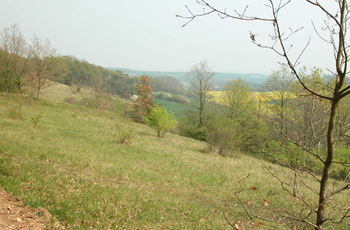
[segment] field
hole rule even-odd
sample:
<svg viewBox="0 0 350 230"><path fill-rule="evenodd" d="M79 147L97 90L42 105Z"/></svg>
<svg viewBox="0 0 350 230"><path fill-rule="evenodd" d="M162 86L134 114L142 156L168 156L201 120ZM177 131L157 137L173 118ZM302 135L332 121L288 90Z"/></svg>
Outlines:
<svg viewBox="0 0 350 230"><path fill-rule="evenodd" d="M154 103L155 102L159 104L165 108L169 111L171 111L177 119L178 119L184 116L184 111L189 107L186 105L174 102L163 100L158 99L154 99Z"/></svg>
<svg viewBox="0 0 350 230"><path fill-rule="evenodd" d="M252 99L255 101L266 101L277 100L280 98L277 91L272 91L274 92L253 92L251 95ZM220 103L224 102L223 101L224 92L222 91L208 91L207 93L214 97L209 101L214 101ZM285 99L295 98L296 96L292 93L287 93L287 97L286 95Z"/></svg>
<svg viewBox="0 0 350 230"><path fill-rule="evenodd" d="M30 207L45 207L53 217L49 228L65 229L232 229L225 219L223 213L233 222L240 226L246 224L246 229L290 229L291 224L287 222L268 223L257 220L249 221L233 193L243 188L248 188L242 199L248 202L256 200L254 208L263 214L276 205L284 205L288 199L277 182L262 167L260 161L240 153L234 158L226 158L215 156L208 152L206 143L183 137L170 133L164 138L157 138L155 131L144 125L132 123L125 118L111 112L104 112L101 117L98 112L90 108L86 114L83 107L63 103L44 100L34 100L31 107L26 98L11 99L0 96L0 185L7 191L25 201ZM135 135L131 145L117 145L117 126L133 130ZM270 170L278 169L275 165L265 163ZM342 200L348 200L349 193L344 193ZM271 205L267 206L262 199L267 199ZM338 186L342 182L333 181L334 186ZM310 187L318 186L310 182ZM308 194L311 198L316 195Z"/></svg>

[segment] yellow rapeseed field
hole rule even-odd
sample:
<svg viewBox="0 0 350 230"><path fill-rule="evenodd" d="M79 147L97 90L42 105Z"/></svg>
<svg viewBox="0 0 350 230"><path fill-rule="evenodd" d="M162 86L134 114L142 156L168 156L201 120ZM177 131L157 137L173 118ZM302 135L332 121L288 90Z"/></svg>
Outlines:
<svg viewBox="0 0 350 230"><path fill-rule="evenodd" d="M270 92L255 92L251 93L251 97L252 97L254 101L268 101L281 99L280 98L278 91L272 91ZM214 97L209 100L209 101L213 101L219 103L223 103L224 91L208 91L205 93ZM290 98L294 98L297 96L289 91L286 95L286 99Z"/></svg>

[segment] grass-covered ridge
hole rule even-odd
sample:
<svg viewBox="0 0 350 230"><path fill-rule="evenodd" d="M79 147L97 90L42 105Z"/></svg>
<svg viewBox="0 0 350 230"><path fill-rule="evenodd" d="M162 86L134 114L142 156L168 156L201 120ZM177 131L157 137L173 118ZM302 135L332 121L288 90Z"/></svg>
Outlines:
<svg viewBox="0 0 350 230"><path fill-rule="evenodd" d="M264 198L271 202L282 203L286 200L279 185L261 167L259 160L238 153L236 158L224 158L205 154L206 144L201 142L169 133L165 138L157 138L155 131L144 125L130 123L122 117L106 112L99 116L99 112L91 109L85 115L84 108L64 103L36 100L31 107L25 99L11 99L0 97L0 185L13 194L24 199L27 204L34 207L45 207L55 218L54 226L63 225L68 228L93 229L113 229L117 227L123 229L231 229L222 215L226 203L231 205L232 218L245 221L244 213L232 193L240 189L238 182L250 174L247 186L255 186L258 191L266 191L270 197L263 196L252 190L247 193L246 201L255 197L260 200ZM135 135L131 145L117 145L115 127L122 124L133 128ZM9 112L13 108L21 108L19 119L9 118ZM266 223L255 221L256 225L261 229L269 229ZM35 126L31 119L41 114L41 122ZM283 224L276 227L283 230ZM275 166L268 164L272 170Z"/></svg>

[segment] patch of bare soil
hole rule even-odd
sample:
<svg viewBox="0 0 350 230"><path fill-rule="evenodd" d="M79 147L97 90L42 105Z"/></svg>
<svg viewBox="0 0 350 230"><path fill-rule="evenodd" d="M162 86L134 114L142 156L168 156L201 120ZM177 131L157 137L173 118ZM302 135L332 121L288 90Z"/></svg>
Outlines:
<svg viewBox="0 0 350 230"><path fill-rule="evenodd" d="M44 208L30 209L27 206L23 205L23 201L17 198L12 197L4 190L0 187L0 230L11 230L15 229L34 230L42 230L51 229L47 227L50 222L51 216L49 212Z"/></svg>

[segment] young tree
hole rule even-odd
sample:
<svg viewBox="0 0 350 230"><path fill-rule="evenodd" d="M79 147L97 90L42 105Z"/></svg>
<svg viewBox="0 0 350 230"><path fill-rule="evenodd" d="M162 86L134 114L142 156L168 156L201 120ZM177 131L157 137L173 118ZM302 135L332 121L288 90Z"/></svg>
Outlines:
<svg viewBox="0 0 350 230"><path fill-rule="evenodd" d="M210 115L206 127L206 138L212 150L214 146L214 152L225 156L241 150L248 152L251 152L263 143L263 138L262 131L264 128L263 123L255 116L253 112L256 108L252 93L253 93L252 87L241 79L236 79L229 81L225 84L218 104L216 104L217 110L210 111Z"/></svg>
<svg viewBox="0 0 350 230"><path fill-rule="evenodd" d="M39 96L42 89L49 86L52 78L57 74L62 72L62 68L60 68L60 65L56 65L55 59L56 53L56 49L52 48L50 41L47 38L44 42L41 40L34 34L30 48L29 70L26 78L27 86L36 92L37 99L39 99Z"/></svg>
<svg viewBox="0 0 350 230"><path fill-rule="evenodd" d="M134 110L136 113L136 117L133 119L138 122L142 122L143 117L148 115L150 112L153 106L153 98L150 94L154 91L153 90L151 86L151 81L149 76L144 75L140 77L140 83L136 85L138 96L134 105Z"/></svg>
<svg viewBox="0 0 350 230"><path fill-rule="evenodd" d="M201 128L205 125L205 111L208 100L208 98L206 94L206 91L211 91L213 87L213 78L214 74L211 67L209 67L206 61L202 61L197 64L193 65L187 73L187 78L190 85L190 89L192 92L194 97L197 101L198 103L198 107L197 105L196 110L198 110L198 127Z"/></svg>
<svg viewBox="0 0 350 230"><path fill-rule="evenodd" d="M326 87L326 91L319 92L314 90L306 84L296 67L300 60L300 58L310 42L310 38L306 39L307 43L306 47L292 60L290 53L291 45L286 43L301 29L293 30L289 26L283 27L280 15L287 10L291 0L282 0L278 1L270 0L264 2L270 12L270 17L261 17L257 15L247 15L246 9L240 14L236 9L232 15L225 7L221 10L205 0L199 0L198 2L205 10L197 14L191 13L194 11L189 10L190 15L186 17L189 21L184 25L186 25L196 18L202 16L213 14L217 14L222 18L229 18L239 20L269 22L272 26L272 33L269 37L273 40L273 45L258 44L256 34L251 32L250 37L253 43L260 47L267 48L275 52L283 58L296 79L306 92L319 98L328 101L329 105L328 120L326 135L326 144L324 149L325 155L321 155L296 140L294 143L313 157L319 160L322 165L323 171L320 180L318 177L307 170L303 170L287 165L296 175L308 173L319 183L319 188L310 188L307 184L303 183L305 187L318 194L318 199L316 207L312 205L302 196L293 190L299 187L292 186L288 188L282 187L295 198L303 202L302 204L308 208L308 215L298 215L292 216L287 214L282 217L308 224L318 230L324 229L324 223L339 223L350 217L350 208L348 205L338 204L334 200L338 194L342 193L350 188L350 183L346 183L333 189L329 184L330 174L333 164L340 164L347 165L346 161L339 162L334 160L335 156L335 149L337 142L335 138L336 128L336 119L338 115L340 101L350 94L350 86L347 80L348 65L349 59L348 53L350 48L346 38L349 25L349 19L350 7L347 0L339 0L333 1L331 6L325 3L321 3L316 0L307 0L303 1L326 15L327 19L323 21L324 23L323 31L329 31L329 38L321 37L320 33L316 30L319 36L333 49L330 55L334 57L335 63L332 73L335 77L334 84ZM273 219L263 217L258 215L250 216L252 218L259 218L273 221ZM282 185L286 184L278 178ZM283 28L290 29L287 33Z"/></svg>
<svg viewBox="0 0 350 230"><path fill-rule="evenodd" d="M157 135L159 139L165 136L165 134L176 126L177 122L174 117L172 113L168 113L165 108L159 105L156 105L156 106L152 108L150 113L144 118L146 122L146 124L153 128L157 131Z"/></svg>
<svg viewBox="0 0 350 230"><path fill-rule="evenodd" d="M263 90L267 93L264 96L266 100L272 102L269 107L271 111L275 114L280 127L281 131L287 132L286 116L288 113L288 105L290 101L292 87L294 82L294 78L290 71L288 67L282 64L277 70L272 71L272 73L263 83Z"/></svg>
<svg viewBox="0 0 350 230"><path fill-rule="evenodd" d="M252 97L251 95L253 91L252 87L245 82L241 79L233 79L235 80L228 81L223 87L223 95L222 99L225 106L225 112L230 119L232 119L236 116L237 116L241 113L246 111L252 104Z"/></svg>
<svg viewBox="0 0 350 230"><path fill-rule="evenodd" d="M10 27L5 27L3 31L1 31L0 36L1 34L0 47L1 52L0 59L0 75L4 82L5 91L7 96L11 96L14 86L18 86L19 90L21 90L23 76L25 71L27 59L26 60L27 49L27 45L25 40L16 23Z"/></svg>

